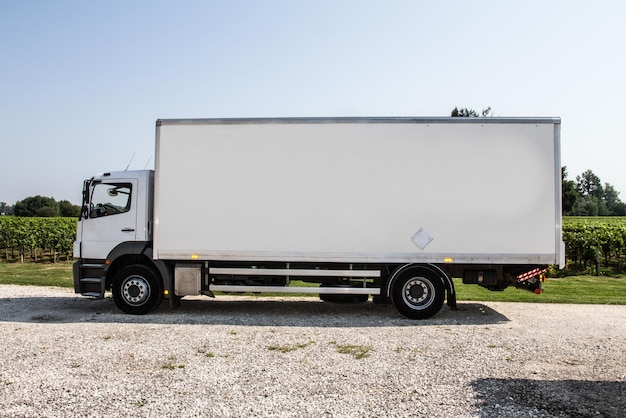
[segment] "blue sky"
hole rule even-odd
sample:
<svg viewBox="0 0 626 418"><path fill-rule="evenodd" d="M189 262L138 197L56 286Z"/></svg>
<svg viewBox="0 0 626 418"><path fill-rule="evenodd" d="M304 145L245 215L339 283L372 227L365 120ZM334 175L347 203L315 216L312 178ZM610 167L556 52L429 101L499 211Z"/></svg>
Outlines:
<svg viewBox="0 0 626 418"><path fill-rule="evenodd" d="M36 194L79 203L82 180L100 172L125 169L134 154L130 169L154 167L154 126L157 118L332 116L448 116L455 106L479 109L491 106L496 116L558 116L562 118L562 163L568 167L571 179L589 168L616 188L626 202L626 137L619 114L626 94L626 1L372 1L191 1L68 1L0 0L0 200L10 204Z"/></svg>

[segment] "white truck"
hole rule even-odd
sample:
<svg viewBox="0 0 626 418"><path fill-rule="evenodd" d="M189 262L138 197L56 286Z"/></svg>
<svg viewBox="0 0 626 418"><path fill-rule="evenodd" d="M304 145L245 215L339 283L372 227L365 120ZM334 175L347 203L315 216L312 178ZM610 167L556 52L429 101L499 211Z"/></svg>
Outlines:
<svg viewBox="0 0 626 418"><path fill-rule="evenodd" d="M457 306L452 277L496 291L512 285L540 293L542 274L549 265L564 265L565 254L561 234L560 118L286 118L278 119L194 119L160 120L156 122L156 170L108 172L84 181L82 209L74 250L74 292L101 299L109 289L118 308L129 314L145 314L156 308L165 297L174 309L184 295L213 295L217 292L281 292L317 294L325 301L368 301L393 303L400 313L412 319L425 319L439 312L447 295L448 306Z"/></svg>

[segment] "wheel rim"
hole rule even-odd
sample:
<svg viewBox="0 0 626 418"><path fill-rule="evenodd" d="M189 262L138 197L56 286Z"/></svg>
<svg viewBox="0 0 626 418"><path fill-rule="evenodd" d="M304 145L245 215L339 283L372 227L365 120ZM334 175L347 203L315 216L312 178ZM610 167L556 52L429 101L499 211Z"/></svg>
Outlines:
<svg viewBox="0 0 626 418"><path fill-rule="evenodd" d="M425 279L420 277L416 277L407 281L402 290L402 296L405 303L412 306L417 309L422 309L428 307L433 302L435 295L435 288L431 281Z"/></svg>
<svg viewBox="0 0 626 418"><path fill-rule="evenodd" d="M122 296L127 303L131 305L138 306L144 304L148 299L150 295L150 286L147 280L140 276L132 276L124 280L122 287Z"/></svg>

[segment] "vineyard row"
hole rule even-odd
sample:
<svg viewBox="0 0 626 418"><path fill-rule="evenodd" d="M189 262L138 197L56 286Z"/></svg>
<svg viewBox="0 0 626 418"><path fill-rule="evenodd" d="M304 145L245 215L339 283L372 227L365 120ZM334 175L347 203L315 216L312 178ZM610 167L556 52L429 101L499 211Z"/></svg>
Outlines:
<svg viewBox="0 0 626 418"><path fill-rule="evenodd" d="M14 260L19 258L22 262L26 259L37 261L47 258L51 261L56 262L61 258L70 259L76 234L77 218L47 218L0 216L0 250L6 260Z"/></svg>
<svg viewBox="0 0 626 418"><path fill-rule="evenodd" d="M63 257L67 259L71 257L77 222L75 218L39 218L0 216L0 250L5 260L26 259L37 261L48 257L54 262ZM622 262L626 262L626 217L564 217L563 222L563 239L566 244L567 264L575 269L584 269L595 264L598 256L602 256L605 266L612 262L619 266Z"/></svg>

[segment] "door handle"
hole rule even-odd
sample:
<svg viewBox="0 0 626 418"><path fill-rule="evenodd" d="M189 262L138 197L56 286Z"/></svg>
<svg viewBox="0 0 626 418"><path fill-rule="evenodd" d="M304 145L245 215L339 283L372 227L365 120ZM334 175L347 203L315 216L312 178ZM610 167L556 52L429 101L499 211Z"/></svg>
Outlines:
<svg viewBox="0 0 626 418"><path fill-rule="evenodd" d="M136 230L132 228L124 228L120 231L125 232L133 232Z"/></svg>

